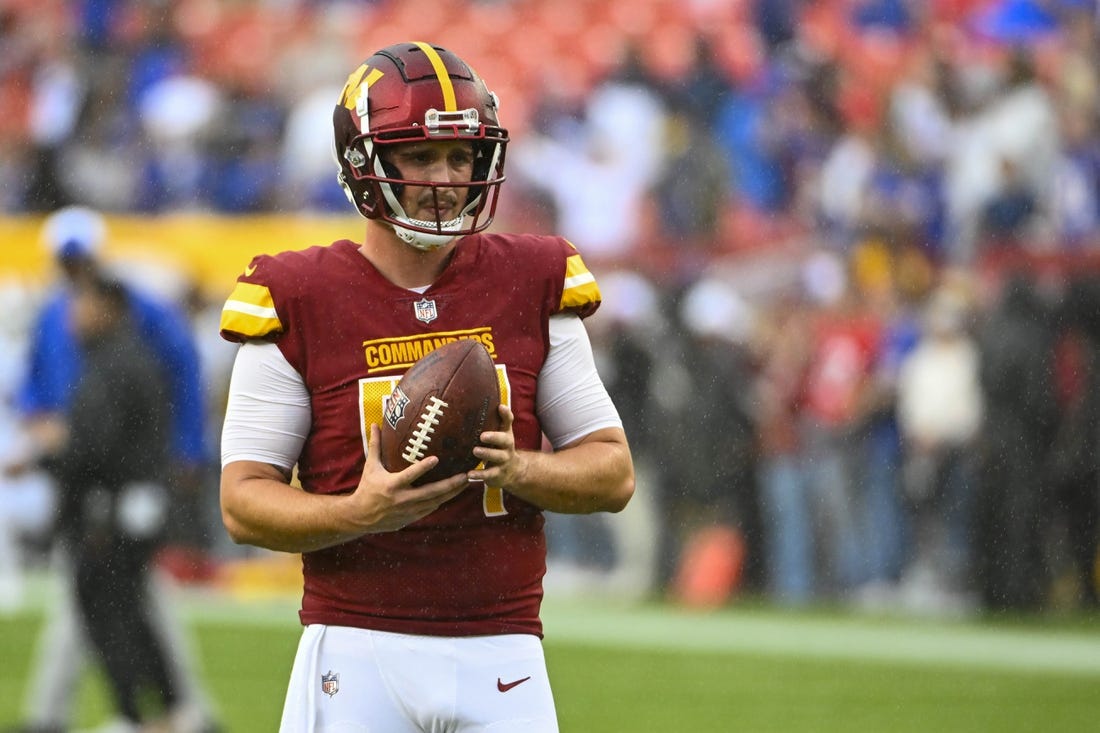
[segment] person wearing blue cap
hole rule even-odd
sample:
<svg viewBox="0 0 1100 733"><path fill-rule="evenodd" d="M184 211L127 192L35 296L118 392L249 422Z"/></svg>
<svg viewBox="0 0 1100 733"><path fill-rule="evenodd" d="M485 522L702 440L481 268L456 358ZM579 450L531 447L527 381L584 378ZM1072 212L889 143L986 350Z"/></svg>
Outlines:
<svg viewBox="0 0 1100 733"><path fill-rule="evenodd" d="M16 395L16 402L37 455L28 457L27 462L46 461L63 451L69 440L68 414L84 367L84 354L72 321L74 291L104 275L101 254L108 235L106 221L99 211L72 205L47 216L42 229L42 238L61 274L56 288L46 301L33 327L25 379ZM133 327L154 358L168 386L169 439L171 471L178 489L193 487L207 466L204 406L199 359L187 318L181 309L131 285L125 285L125 300ZM63 599L54 606L41 634L24 705L27 723L20 731L43 733L68 730L79 677L88 648L71 597L71 583L67 583ZM151 597L161 635L167 643L174 681L190 723L176 727L197 733L216 730L207 696L197 681L183 637L166 605L163 593L152 592ZM57 561L65 578L73 572L64 547L58 544Z"/></svg>
<svg viewBox="0 0 1100 733"><path fill-rule="evenodd" d="M61 285L46 303L34 328L27 377L16 399L21 412L33 419L62 417L67 410L81 367L81 351L76 343L68 314L72 285L93 275L101 268L100 255L107 236L106 222L98 212L84 207L75 206L62 209L47 217L43 229L43 240L63 274ZM172 400L173 452L183 467L201 466L207 458L204 409L198 356L186 318L181 309L130 286L127 290L127 299L138 331L154 352L169 378Z"/></svg>

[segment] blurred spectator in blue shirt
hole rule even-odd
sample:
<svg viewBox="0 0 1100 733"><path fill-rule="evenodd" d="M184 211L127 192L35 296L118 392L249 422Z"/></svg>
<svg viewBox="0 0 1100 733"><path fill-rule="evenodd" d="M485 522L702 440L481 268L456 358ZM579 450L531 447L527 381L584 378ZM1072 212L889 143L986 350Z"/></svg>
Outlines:
<svg viewBox="0 0 1100 733"><path fill-rule="evenodd" d="M97 256L107 235L105 221L98 213L83 207L67 207L47 218L43 235L64 276L62 283L45 303L32 332L27 377L17 397L19 408L28 418L63 418L67 410L82 367L82 355L70 322L68 313L72 283L85 279L101 268ZM172 451L184 466L199 466L206 457L202 393L198 359L185 315L174 305L162 302L131 286L127 290L127 297L138 331L154 352L169 381L173 430Z"/></svg>

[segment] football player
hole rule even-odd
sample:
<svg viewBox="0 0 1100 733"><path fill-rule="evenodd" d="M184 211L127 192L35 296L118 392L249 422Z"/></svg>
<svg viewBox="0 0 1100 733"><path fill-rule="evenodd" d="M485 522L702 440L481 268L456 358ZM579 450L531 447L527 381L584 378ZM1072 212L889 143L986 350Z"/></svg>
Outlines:
<svg viewBox="0 0 1100 733"><path fill-rule="evenodd" d="M542 512L587 513L623 510L634 491L634 469L622 422L598 375L583 321L601 303L597 283L572 244L559 237L489 232L502 182L508 135L498 119L498 101L471 67L449 50L424 43L401 43L379 50L351 73L334 109L335 152L344 191L366 221L361 243L347 240L251 260L223 308L222 336L241 343L233 373L222 441L222 513L234 541L303 555L304 589L300 615L304 630L291 674L282 720L282 731L551 731L559 729L541 644L540 607L547 561ZM438 460L431 456L391 474L380 463L379 431L385 399L415 358L454 338L476 338L493 356L502 390L502 430L482 433L476 470L412 487Z"/></svg>

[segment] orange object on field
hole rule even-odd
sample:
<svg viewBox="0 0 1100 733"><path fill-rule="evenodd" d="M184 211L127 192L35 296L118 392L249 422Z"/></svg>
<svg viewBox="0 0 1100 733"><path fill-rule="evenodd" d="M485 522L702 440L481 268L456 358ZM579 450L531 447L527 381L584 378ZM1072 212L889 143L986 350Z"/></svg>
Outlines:
<svg viewBox="0 0 1100 733"><path fill-rule="evenodd" d="M685 605L697 608L713 608L722 605L734 594L740 583L746 555L745 543L742 535L737 529L726 526L713 526L694 532L685 545L672 586L673 599Z"/></svg>

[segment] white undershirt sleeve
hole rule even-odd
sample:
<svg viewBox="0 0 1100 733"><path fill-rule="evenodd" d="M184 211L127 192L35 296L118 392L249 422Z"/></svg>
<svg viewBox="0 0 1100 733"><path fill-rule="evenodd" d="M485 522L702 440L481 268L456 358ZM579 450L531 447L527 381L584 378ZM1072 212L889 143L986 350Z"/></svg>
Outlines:
<svg viewBox="0 0 1100 733"><path fill-rule="evenodd" d="M240 347L233 368L221 443L222 467L233 461L248 460L271 464L289 472L296 463L311 425L311 406L308 391L301 376L287 361L279 348L271 342L246 342Z"/></svg>
<svg viewBox="0 0 1100 733"><path fill-rule="evenodd" d="M549 318L550 345L546 360L540 372L536 400L536 410L545 435L555 449L565 446L596 430L608 427L622 427L621 419L597 371L590 341L584 324L575 313L562 313Z"/></svg>

